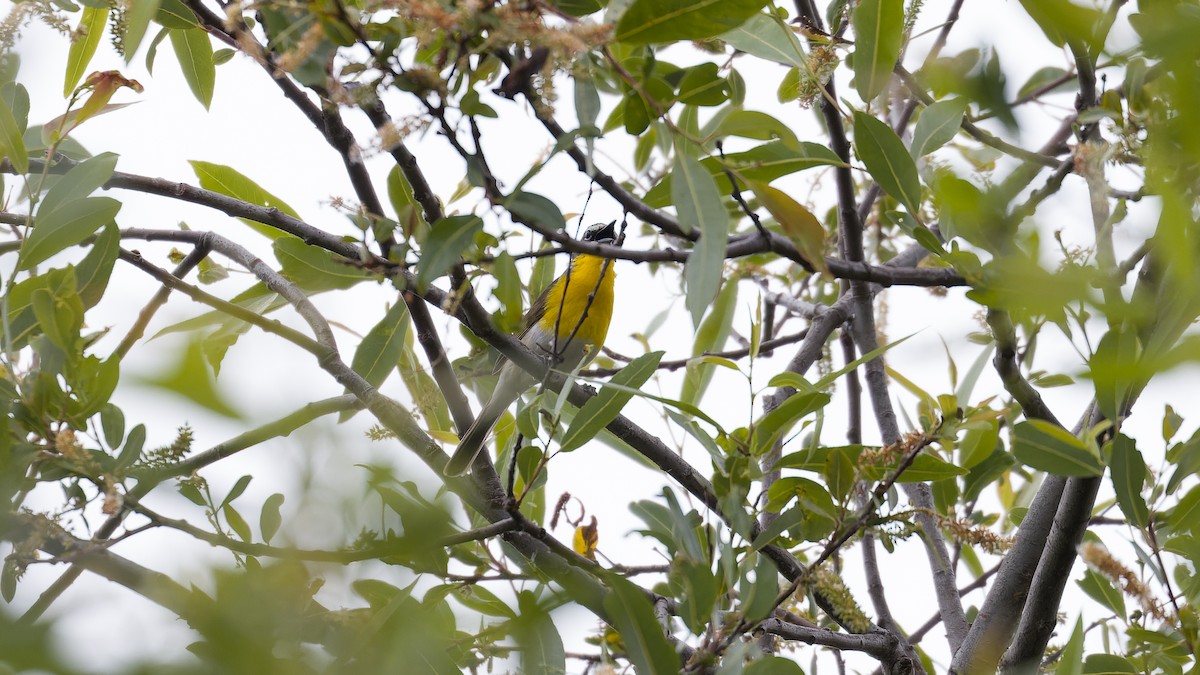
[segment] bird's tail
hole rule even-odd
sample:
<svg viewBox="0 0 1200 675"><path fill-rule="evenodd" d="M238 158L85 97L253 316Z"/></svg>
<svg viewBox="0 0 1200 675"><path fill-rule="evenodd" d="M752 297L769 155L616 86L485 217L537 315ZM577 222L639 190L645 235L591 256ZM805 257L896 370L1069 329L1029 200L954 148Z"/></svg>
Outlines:
<svg viewBox="0 0 1200 675"><path fill-rule="evenodd" d="M481 410L473 423L461 438L458 446L443 470L444 475L450 477L459 476L467 472L482 449L492 429L506 410L528 384L524 381L523 370L511 373L505 371L516 367L507 362L493 394Z"/></svg>

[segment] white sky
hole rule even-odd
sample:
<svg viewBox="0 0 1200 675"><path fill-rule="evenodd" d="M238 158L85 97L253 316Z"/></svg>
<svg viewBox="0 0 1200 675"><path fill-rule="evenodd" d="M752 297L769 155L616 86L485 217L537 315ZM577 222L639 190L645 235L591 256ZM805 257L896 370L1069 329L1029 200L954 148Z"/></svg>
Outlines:
<svg viewBox="0 0 1200 675"><path fill-rule="evenodd" d="M120 93L116 99L138 105L88 122L75 136L93 152L120 151L118 170L197 184L187 159L233 165L298 210L313 225L352 236L356 231L328 205L332 197L354 198L337 156L253 63L239 57L220 67L212 110L206 113L187 90L167 42L160 47L154 78L144 72L142 54L126 67L103 42L91 70L116 69L146 85L145 94ZM347 504L296 503L297 489L309 482L343 491L365 473L354 465L368 460L396 465L398 473L434 490L438 480L394 442L372 444L360 435L370 422L365 412L346 425L316 424L288 439L272 441L202 472L220 495L244 472L256 478L238 503L256 530L258 507L271 492L285 492L283 537L304 546L331 546L350 539L363 523L349 523ZM191 422L199 450L341 389L305 353L252 332L227 354L220 387L249 419L234 424L125 380L113 400L125 410L129 426L144 420L149 428L148 448L169 443L180 423ZM55 632L78 667L111 673L142 659L173 659L195 638L181 621L125 590L85 575L50 611L61 620ZM600 519L600 551L626 565L660 561L647 540L626 533L639 526L626 504L658 494L663 478L602 446L594 445L553 461L548 502L568 490ZM934 395L950 392L945 348L954 354L962 374L982 349L965 341L978 327L957 289L941 300L918 288L887 290L887 333L892 339L916 334L889 355L889 364ZM967 4L945 54L999 42L1011 93L1038 67L1068 63L1046 43L1015 1ZM624 354L640 354L640 345L628 335L643 330L674 294L670 274L650 277L645 268L622 262L618 268L618 309L607 345ZM551 144L524 105L489 99L502 118L483 127L494 169L511 185ZM34 24L17 47L23 59L20 80L31 90L31 125L61 114L66 42ZM208 565L230 563L228 556L179 534L162 532L135 537L113 550L180 580L209 587ZM242 242L252 242L268 261L269 249L238 222L205 208L122 192L121 227L173 228L181 218L193 229L211 229ZM89 316L89 329L112 328L95 349L102 355L113 349L153 290L142 275L120 263L106 298ZM910 570L890 576L891 607L903 625L914 629L935 610L923 553L912 540L884 568ZM395 295L387 288L362 284L347 292L322 295L316 300L330 320L363 334ZM773 93L784 68L766 64L752 71L743 63L740 70L750 84L748 107L766 110L793 125L802 140L822 141L813 112L776 104ZM1156 437L1165 399L1178 396L1189 375L1182 372L1162 378L1143 395L1131 424L1153 468L1162 449ZM1069 177L1059 206L1038 212L1038 223L1083 246L1091 240L1081 180ZM447 200L462 177L462 164L432 132L411 145L438 194ZM748 422L744 380L718 369L704 407L730 429ZM564 212L578 212L587 186L561 156L528 187L557 200ZM173 336L139 344L125 364L123 376L149 375L173 360L181 339ZM651 340L670 360L691 354L690 319L677 301L670 320ZM1018 115L1029 132L1020 142L1034 148L1056 127L1066 108L1025 106ZM11 611L22 612L62 569L34 565L21 583ZM1083 366L1073 352L1051 339L1039 349L1039 367L1078 375ZM1042 392L1061 419L1074 421L1086 400L1086 385ZM317 597L329 607L362 605L337 578L340 570L313 565L331 580ZM176 295L156 317L148 334L203 310ZM568 651L584 651L581 638L591 620L576 610L560 621ZM162 487L151 506L203 525L200 514ZM588 221L621 217L619 206L598 193L588 210ZM830 445L842 442L841 399L830 407L824 437ZM758 389L792 356L786 347L756 370ZM926 2L917 30L941 24L947 2ZM743 283L736 324L744 335L756 291ZM618 132L602 146L609 157L627 158L631 147ZM382 198L390 157L373 156L369 163ZM213 289L226 297L251 284L248 276L237 273ZM363 144L374 138L364 118L348 110L343 113ZM362 572L405 586L401 570L374 565ZM653 406L634 400L627 412L650 425L657 416ZM828 176L813 195L819 214L833 202ZM1141 236L1153 222L1150 214L1134 209L1128 227ZM572 118L569 86L560 86L559 115L569 129ZM921 644L943 660L947 651L939 628ZM1000 389L989 368L977 388L976 401ZM344 329L336 334L348 362L358 339ZM389 100L394 118L418 111L408 99ZM163 266L165 248L129 242ZM375 503L359 501L354 513L371 526ZM705 471L706 454L692 443L684 456ZM893 396L914 417L914 399L896 388ZM662 394L678 394L678 377L661 378ZM846 578L861 590L859 567L851 558ZM808 194L809 174L785 182ZM436 316L446 334L458 335L455 321ZM933 36L925 36L909 52L922 57ZM403 396L398 377L383 386L386 393ZM45 490L39 504L49 508L60 496ZM661 57L678 62L692 57L673 49ZM646 247L633 226L627 247ZM467 211L475 206L471 197L450 206ZM453 356L463 355L462 341L450 340ZM869 443L879 438L869 420L865 432ZM13 257L0 258L0 271L8 274ZM1074 624L1074 599L1062 606ZM803 647L799 658L806 668L812 651ZM571 533L561 526L556 535L567 541Z"/></svg>

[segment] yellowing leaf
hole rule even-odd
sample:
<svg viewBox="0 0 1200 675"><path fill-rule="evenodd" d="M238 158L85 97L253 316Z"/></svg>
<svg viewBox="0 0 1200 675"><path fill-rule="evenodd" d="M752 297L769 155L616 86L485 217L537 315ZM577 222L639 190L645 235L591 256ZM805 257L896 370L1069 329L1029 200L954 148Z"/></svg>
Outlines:
<svg viewBox="0 0 1200 675"><path fill-rule="evenodd" d="M589 524L577 526L574 534L572 547L574 551L580 555L592 560L596 560L596 550L598 542L598 534L597 519L593 516Z"/></svg>
<svg viewBox="0 0 1200 675"><path fill-rule="evenodd" d="M781 191L761 182L755 181L746 181L749 186L772 215L780 224L784 232L800 252L804 259L820 272L830 274L824 258L825 229L814 215L806 208Z"/></svg>

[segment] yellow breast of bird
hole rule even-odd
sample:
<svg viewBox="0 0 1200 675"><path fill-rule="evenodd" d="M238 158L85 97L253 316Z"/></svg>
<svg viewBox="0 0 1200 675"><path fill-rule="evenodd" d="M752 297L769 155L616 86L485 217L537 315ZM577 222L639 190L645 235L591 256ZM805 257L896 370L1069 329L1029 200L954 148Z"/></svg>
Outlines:
<svg viewBox="0 0 1200 675"><path fill-rule="evenodd" d="M545 311L539 322L541 328L549 333L557 331L561 338L569 338L574 332L575 340L596 345L604 344L613 311L614 281L613 262L600 257L580 254L572 260L569 275L565 273L555 282L546 298ZM561 306L561 319L557 318Z"/></svg>

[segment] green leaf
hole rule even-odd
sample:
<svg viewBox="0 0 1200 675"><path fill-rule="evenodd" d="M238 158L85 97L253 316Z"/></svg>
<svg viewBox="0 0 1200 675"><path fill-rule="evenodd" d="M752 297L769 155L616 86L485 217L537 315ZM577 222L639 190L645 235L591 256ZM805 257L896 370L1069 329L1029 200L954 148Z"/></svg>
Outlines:
<svg viewBox="0 0 1200 675"><path fill-rule="evenodd" d="M181 0L160 0L158 10L155 17L155 21L166 28L183 29L198 26L195 15Z"/></svg>
<svg viewBox="0 0 1200 675"><path fill-rule="evenodd" d="M73 354L83 322L83 306L76 293L65 297L57 297L49 290L44 288L34 291L31 298L34 314L45 336L66 354Z"/></svg>
<svg viewBox="0 0 1200 675"><path fill-rule="evenodd" d="M1078 42L1091 45L1095 42L1095 30L1102 16L1102 12L1094 8L1080 6L1069 0L1021 0L1021 4L1051 42L1060 48L1070 42Z"/></svg>
<svg viewBox="0 0 1200 675"><path fill-rule="evenodd" d="M160 0L140 0L137 2L131 3L124 16L124 34L122 43L126 64L131 61L147 30L151 21L158 13Z"/></svg>
<svg viewBox="0 0 1200 675"><path fill-rule="evenodd" d="M1077 620L1076 624L1069 640L1063 648L1058 665L1055 671L1056 675L1081 675L1083 666L1083 646L1084 635L1082 619L1082 614Z"/></svg>
<svg viewBox="0 0 1200 675"><path fill-rule="evenodd" d="M1015 426L1013 436L1013 453L1019 461L1033 468L1064 476L1090 477L1102 475L1104 468L1099 457L1089 450L1084 443L1069 432L1054 424L1041 420L1028 420Z"/></svg>
<svg viewBox="0 0 1200 675"><path fill-rule="evenodd" d="M1137 528L1144 528L1149 522L1149 510L1142 492L1147 471L1142 455L1136 448L1133 439L1119 433L1111 442L1112 451L1110 464L1111 478L1119 506L1131 524Z"/></svg>
<svg viewBox="0 0 1200 675"><path fill-rule="evenodd" d="M739 50L760 58L796 68L808 68L804 49L796 35L775 16L763 14L756 14L740 26L719 36L721 40Z"/></svg>
<svg viewBox="0 0 1200 675"><path fill-rule="evenodd" d="M746 665L742 675L805 675L800 666L790 659L778 656L768 656L756 660Z"/></svg>
<svg viewBox="0 0 1200 675"><path fill-rule="evenodd" d="M901 46L904 21L904 0L860 0L853 12L852 19L855 32L855 48L853 61L856 90L864 102L870 102L884 89L889 81L898 58Z"/></svg>
<svg viewBox="0 0 1200 675"><path fill-rule="evenodd" d="M710 139L734 136L765 141L780 140L790 147L799 148L801 144L792 130L784 123L768 114L756 111L740 110L734 110L724 117L712 132L706 137L706 142Z"/></svg>
<svg viewBox="0 0 1200 675"><path fill-rule="evenodd" d="M1097 403L1107 419L1121 419L1126 413L1125 406L1147 376L1147 368L1140 362L1142 358L1142 348L1135 329L1122 324L1107 331L1089 360L1089 375L1094 381Z"/></svg>
<svg viewBox="0 0 1200 675"><path fill-rule="evenodd" d="M188 160L203 188L256 205L275 208L294 218L299 218L298 213L284 202L235 169L227 166L196 160ZM276 239L290 235L275 228L247 219L239 219L256 231L270 239Z"/></svg>
<svg viewBox="0 0 1200 675"><path fill-rule="evenodd" d="M521 655L521 672L536 675L557 675L566 672L566 656L562 641L552 616L538 604L536 595L531 590L521 590L517 596L519 613L510 623L511 633L518 645Z"/></svg>
<svg viewBox="0 0 1200 675"><path fill-rule="evenodd" d="M615 419L625 405L634 395L633 391L642 386L655 372L664 352L658 351L642 355L636 358L611 378L611 383L628 389L622 389L606 385L593 397L584 404L571 422L560 443L560 452L567 452L577 449L590 440L602 429Z"/></svg>
<svg viewBox="0 0 1200 675"><path fill-rule="evenodd" d="M231 503L241 496L245 491L253 478L251 475L242 475L235 483L225 498L217 508L221 508Z"/></svg>
<svg viewBox="0 0 1200 675"><path fill-rule="evenodd" d="M207 33L199 27L186 29L170 29L169 36L185 79L197 100L207 109L210 107L214 91L216 74L212 46Z"/></svg>
<svg viewBox="0 0 1200 675"><path fill-rule="evenodd" d="M754 569L754 580L751 584L747 576L743 576L740 596L742 603L740 609L744 617L749 621L757 621L765 617L774 609L775 600L779 593L779 575L775 566L769 557L759 554Z"/></svg>
<svg viewBox="0 0 1200 675"><path fill-rule="evenodd" d="M1168 523L1174 532L1179 533L1190 532L1199 529L1200 521L1200 485L1192 487L1178 502L1168 515Z"/></svg>
<svg viewBox="0 0 1200 675"><path fill-rule="evenodd" d="M1083 579L1077 582L1083 591L1089 596L1111 610L1120 618L1125 619L1125 605L1121 591L1114 587L1112 582L1107 578L1091 570L1086 570Z"/></svg>
<svg viewBox="0 0 1200 675"><path fill-rule="evenodd" d="M30 234L22 243L17 267L22 270L29 269L59 252L84 240L101 227L112 222L121 207L121 203L114 199L103 197L93 197L74 201L52 211L48 216L35 218L34 226Z"/></svg>
<svg viewBox="0 0 1200 675"><path fill-rule="evenodd" d="M429 429L435 431L452 431L451 419L445 398L435 380L424 370L413 349L414 331L406 331L404 348L402 352L399 366L402 379L417 407L425 419Z"/></svg>
<svg viewBox="0 0 1200 675"><path fill-rule="evenodd" d="M1125 657L1109 654L1092 654L1087 656L1084 662L1083 671L1084 675L1114 675L1122 673L1136 674L1143 672Z"/></svg>
<svg viewBox="0 0 1200 675"><path fill-rule="evenodd" d="M418 262L418 286L423 289L431 282L446 272L473 243L476 234L483 229L483 221L476 215L456 215L442 218L431 225L431 230L422 247L421 256Z"/></svg>
<svg viewBox="0 0 1200 675"><path fill-rule="evenodd" d="M280 262L282 275L303 289L311 293L349 288L365 280L374 278L373 274L351 263L338 255L320 247L306 244L299 238L288 236L274 240L272 247L276 257Z"/></svg>
<svg viewBox="0 0 1200 675"><path fill-rule="evenodd" d="M969 474L967 469L954 465L928 453L922 453L917 456L911 464L899 477L895 482L904 483L931 482ZM864 473L873 480L881 480L892 473L895 467L872 465L864 469Z"/></svg>
<svg viewBox="0 0 1200 675"><path fill-rule="evenodd" d="M935 103L925 108L918 119L914 129L910 152L913 158L920 158L936 150L954 138L961 124L968 106L966 98L958 98Z"/></svg>
<svg viewBox="0 0 1200 675"><path fill-rule="evenodd" d="M103 360L93 356L87 356L78 361L70 381L73 391L74 400L68 405L68 412L70 416L80 419L90 418L108 403L120 379L120 361L115 355Z"/></svg>
<svg viewBox="0 0 1200 675"><path fill-rule="evenodd" d="M108 447L114 449L118 448L124 439L125 429L125 418L121 409L111 403L104 406L100 412L100 425L104 440Z"/></svg>
<svg viewBox="0 0 1200 675"><path fill-rule="evenodd" d="M370 330L356 349L351 365L352 369L374 387L378 388L398 364L403 350L410 321L406 304L398 299L380 321Z"/></svg>
<svg viewBox="0 0 1200 675"><path fill-rule="evenodd" d="M783 192L763 183L755 181L748 181L748 185L755 193L763 205L779 223L784 232L806 261L818 272L830 274L824 257L825 239L825 229L813 214L805 207Z"/></svg>
<svg viewBox="0 0 1200 675"><path fill-rule="evenodd" d="M854 485L856 477L855 467L846 451L840 448L833 449L827 454L823 470L823 474L832 497L839 503L844 503Z"/></svg>
<svg viewBox="0 0 1200 675"><path fill-rule="evenodd" d="M264 542L269 543L278 530L281 524L280 506L284 503L285 499L284 495L280 493L274 493L265 500L260 515L260 528Z"/></svg>
<svg viewBox="0 0 1200 675"><path fill-rule="evenodd" d="M725 253L728 241L729 216L722 204L715 180L696 159L682 152L677 152L672 173L671 195L679 216L680 225L686 229L696 228L700 235L689 256L685 270L687 289L686 306L692 317L693 325L697 326L716 295L723 275Z"/></svg>
<svg viewBox="0 0 1200 675"><path fill-rule="evenodd" d="M76 293L77 285L75 270L71 265L64 268L50 270L44 274L28 278L13 286L7 298L8 321L7 330L11 348L20 348L25 346L31 337L41 333L32 306L32 296L38 289L49 289L55 296L64 297Z"/></svg>
<svg viewBox="0 0 1200 675"><path fill-rule="evenodd" d="M552 4L564 12L576 17L582 17L599 11L604 8L607 0L553 0Z"/></svg>
<svg viewBox="0 0 1200 675"><path fill-rule="evenodd" d="M702 634L711 622L720 588L720 583L707 562L696 562L689 559L675 560L671 573L671 583L679 587L683 596L678 606L678 614L691 631L697 634Z"/></svg>
<svg viewBox="0 0 1200 675"><path fill-rule="evenodd" d="M454 596L456 600L468 608L487 616L501 617L511 619L517 618L517 613L502 600L492 592L480 585L470 585Z"/></svg>
<svg viewBox="0 0 1200 675"><path fill-rule="evenodd" d="M666 639L663 628L657 621L652 607L643 592L632 583L614 574L607 577L611 591L603 598L603 606L621 637L629 659L640 675L676 675L679 671L680 663L673 647Z"/></svg>
<svg viewBox="0 0 1200 675"><path fill-rule="evenodd" d="M45 217L66 205L86 197L105 184L113 176L118 156L107 152L95 156L79 164L58 179L42 199L37 212L38 217Z"/></svg>
<svg viewBox="0 0 1200 675"><path fill-rule="evenodd" d="M140 382L175 393L217 414L236 419L241 417L240 413L228 403L218 390L206 363L201 344L198 340L192 339L174 364L161 369L154 377L140 378Z"/></svg>
<svg viewBox="0 0 1200 675"><path fill-rule="evenodd" d="M689 105L704 106L715 106L725 102L728 98L728 82L719 75L716 63L706 62L686 69L679 83L676 97L678 101Z"/></svg>
<svg viewBox="0 0 1200 675"><path fill-rule="evenodd" d="M6 603L11 603L15 595L17 583L17 567L16 560L6 556L0 574L0 595Z"/></svg>
<svg viewBox="0 0 1200 675"><path fill-rule="evenodd" d="M102 8L85 7L76 33L81 36L72 41L68 54L63 96L70 97L85 74L91 60L104 36L109 10L107 6Z"/></svg>
<svg viewBox="0 0 1200 675"><path fill-rule="evenodd" d="M921 203L921 187L915 163L901 140L886 123L859 111L854 111L854 145L857 154L880 187L891 196L901 202L910 213L917 214Z"/></svg>
<svg viewBox="0 0 1200 675"><path fill-rule="evenodd" d="M252 534L249 525L233 506L227 503L222 509L223 514L229 527L235 532L242 541L247 542L252 541Z"/></svg>
<svg viewBox="0 0 1200 675"><path fill-rule="evenodd" d="M830 394L814 391L794 393L775 409L761 417L754 427L753 436L752 453L756 456L760 456L768 450L798 421L804 417L823 408L831 399Z"/></svg>
<svg viewBox="0 0 1200 675"><path fill-rule="evenodd" d="M672 42L686 40L700 40L722 34L736 28L757 13L762 6L766 4L766 0L634 0L621 16L615 29L614 40L630 44L642 44L654 42Z"/></svg>
<svg viewBox="0 0 1200 675"><path fill-rule="evenodd" d="M785 141L773 141L740 153L727 154L724 163L717 157L709 157L699 162L718 186L720 196L729 195L732 189L723 169L727 165L741 179L768 182L785 175L819 166L839 166L844 165L834 153L825 146L807 142L800 143L798 148ZM671 204L675 193L673 174L669 174L645 194L644 201L650 206L660 208Z"/></svg>
<svg viewBox="0 0 1200 675"><path fill-rule="evenodd" d="M129 433L125 440L125 443L117 459L117 465L118 469L122 469L131 466L140 458L146 438L146 430L144 424L137 424ZM203 500L199 503L203 506Z"/></svg>
<svg viewBox="0 0 1200 675"><path fill-rule="evenodd" d="M18 173L24 174L29 170L27 150L23 138L23 131L8 103L0 98L0 152L4 157L8 158Z"/></svg>
<svg viewBox="0 0 1200 675"><path fill-rule="evenodd" d="M566 221L559 207L551 200L541 195L522 191L509 196L504 202L504 206L515 216L522 220L545 228L554 231L565 229Z"/></svg>
<svg viewBox="0 0 1200 675"><path fill-rule="evenodd" d="M113 223L104 226L92 244L90 251L76 267L76 275L79 295L85 309L90 309L100 301L107 287L120 248L120 233L118 227Z"/></svg>
<svg viewBox="0 0 1200 675"><path fill-rule="evenodd" d="M692 349L692 356L697 357L707 352L723 350L731 330L738 292L738 284L736 279L730 279L725 281L710 312L705 317L696 331ZM689 405L696 405L704 393L713 375L713 366L706 361L694 359L687 364L680 396L681 401Z"/></svg>

